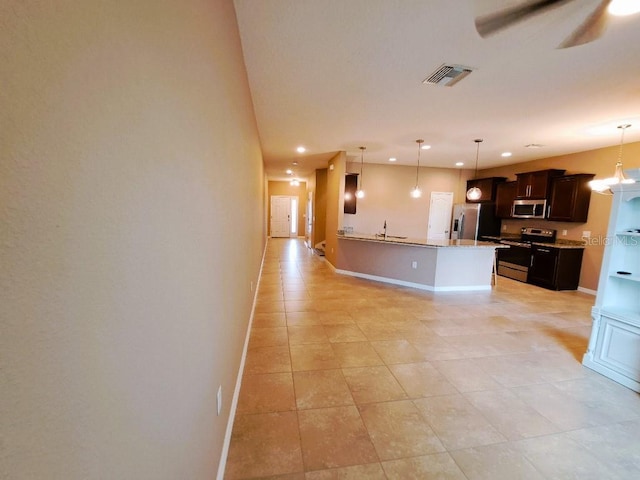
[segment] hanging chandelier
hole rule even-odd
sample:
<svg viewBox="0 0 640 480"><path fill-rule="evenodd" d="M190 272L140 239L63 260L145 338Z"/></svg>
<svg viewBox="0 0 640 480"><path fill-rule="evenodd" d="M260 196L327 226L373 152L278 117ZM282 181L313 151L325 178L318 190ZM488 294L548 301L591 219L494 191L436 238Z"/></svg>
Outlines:
<svg viewBox="0 0 640 480"><path fill-rule="evenodd" d="M618 158L613 176L603 179L595 179L589 182L589 185L594 192L605 195L612 195L611 185L636 183L634 179L630 179L626 177L623 170L622 157L622 152L624 141L625 130L631 126L630 124L625 124L617 126L617 128L621 129L621 139L619 147Z"/></svg>
<svg viewBox="0 0 640 480"><path fill-rule="evenodd" d="M480 199L482 195L482 191L478 187L474 186L468 190L466 194L466 198L471 201L476 201ZM483 142L483 139L475 139L474 141L477 145L476 157L475 170L474 178L477 178L478 169L478 165L479 151L480 143Z"/></svg>
<svg viewBox="0 0 640 480"><path fill-rule="evenodd" d="M363 189L363 162L364 152L367 148L363 146L360 146L361 154L361 164L359 180L359 188L356 190L355 195L358 199L364 198L365 194L364 190Z"/></svg>
<svg viewBox="0 0 640 480"><path fill-rule="evenodd" d="M410 193L411 197L416 198L420 198L422 195L421 189L419 187L419 174L420 160L420 156L421 146L424 141L423 139L419 139L415 141L418 145L417 165L416 172L416 179L415 186Z"/></svg>

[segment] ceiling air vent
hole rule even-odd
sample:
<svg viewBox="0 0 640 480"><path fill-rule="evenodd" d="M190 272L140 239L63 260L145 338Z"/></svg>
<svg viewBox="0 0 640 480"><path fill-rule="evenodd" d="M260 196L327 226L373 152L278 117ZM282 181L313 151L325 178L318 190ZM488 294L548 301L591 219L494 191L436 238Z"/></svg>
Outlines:
<svg viewBox="0 0 640 480"><path fill-rule="evenodd" d="M423 81L423 83L451 87L472 72L472 68L459 65L443 64L433 73Z"/></svg>

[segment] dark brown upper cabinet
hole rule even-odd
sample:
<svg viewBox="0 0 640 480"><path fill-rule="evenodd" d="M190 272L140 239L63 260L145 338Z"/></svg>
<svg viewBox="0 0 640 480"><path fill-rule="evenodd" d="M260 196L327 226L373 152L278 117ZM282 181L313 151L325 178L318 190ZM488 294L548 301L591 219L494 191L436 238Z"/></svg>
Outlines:
<svg viewBox="0 0 640 480"><path fill-rule="evenodd" d="M516 180L507 182L499 183L496 188L496 216L499 218L512 218L512 209L513 203L516 197L517 184Z"/></svg>
<svg viewBox="0 0 640 480"><path fill-rule="evenodd" d="M520 199L547 199L550 193L551 181L553 178L564 174L565 170L551 169L547 170L537 171L517 174L517 184L516 197Z"/></svg>
<svg viewBox="0 0 640 480"><path fill-rule="evenodd" d="M562 176L553 178L551 185L551 192L549 208L547 219L553 221L578 222L586 222L588 217L588 213L591 195L591 189L587 183L593 179L595 175L585 173Z"/></svg>
<svg viewBox="0 0 640 480"><path fill-rule="evenodd" d="M476 187L480 189L482 194L479 200L465 200L469 203L482 203L495 202L496 198L496 186L505 181L506 177L488 177L490 178L472 179L467 181L467 191L471 188Z"/></svg>
<svg viewBox="0 0 640 480"><path fill-rule="evenodd" d="M357 198L355 194L357 190L358 183L358 174L346 174L345 179L344 211L344 213L349 214L356 214Z"/></svg>

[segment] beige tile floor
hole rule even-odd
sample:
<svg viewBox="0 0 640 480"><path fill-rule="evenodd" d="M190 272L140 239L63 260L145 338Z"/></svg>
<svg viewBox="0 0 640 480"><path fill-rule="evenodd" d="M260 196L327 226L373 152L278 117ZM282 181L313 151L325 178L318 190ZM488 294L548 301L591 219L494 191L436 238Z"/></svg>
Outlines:
<svg viewBox="0 0 640 480"><path fill-rule="evenodd" d="M337 275L322 258L311 253L299 239L270 239L267 247L226 470L225 479L349 480L370 479L640 479L640 395L583 367L580 362L589 340L591 296L577 292L553 292L500 277L490 293L433 293Z"/></svg>

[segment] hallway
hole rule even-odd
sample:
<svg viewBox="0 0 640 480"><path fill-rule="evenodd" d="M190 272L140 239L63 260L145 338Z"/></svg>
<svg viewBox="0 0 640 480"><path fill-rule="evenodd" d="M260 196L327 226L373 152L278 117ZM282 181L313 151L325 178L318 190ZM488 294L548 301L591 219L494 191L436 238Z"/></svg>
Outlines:
<svg viewBox="0 0 640 480"><path fill-rule="evenodd" d="M264 478L294 480L355 479L590 479L627 479L640 477L640 395L580 365L591 328L590 310L595 297L578 292L553 292L500 277L492 292L472 293L432 293L335 274L325 259L311 253L300 239L269 239L260 283L225 475L226 480Z"/></svg>

